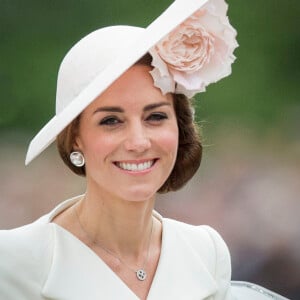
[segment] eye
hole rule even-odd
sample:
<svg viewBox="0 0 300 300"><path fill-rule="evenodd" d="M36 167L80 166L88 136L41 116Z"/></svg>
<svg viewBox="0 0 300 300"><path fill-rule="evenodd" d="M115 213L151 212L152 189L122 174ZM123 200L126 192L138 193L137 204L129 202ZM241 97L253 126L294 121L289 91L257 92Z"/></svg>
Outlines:
<svg viewBox="0 0 300 300"><path fill-rule="evenodd" d="M116 117L114 116L108 116L104 118L99 122L99 125L103 125L110 126L116 125L122 122Z"/></svg>
<svg viewBox="0 0 300 300"><path fill-rule="evenodd" d="M165 119L168 119L168 117L166 113L158 112L156 112L151 114L147 117L147 121L152 121L157 122L161 121Z"/></svg>

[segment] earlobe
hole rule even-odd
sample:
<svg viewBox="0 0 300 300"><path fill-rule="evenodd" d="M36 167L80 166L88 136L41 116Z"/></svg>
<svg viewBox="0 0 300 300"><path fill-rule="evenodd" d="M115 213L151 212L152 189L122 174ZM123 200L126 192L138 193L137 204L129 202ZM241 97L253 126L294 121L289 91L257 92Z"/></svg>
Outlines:
<svg viewBox="0 0 300 300"><path fill-rule="evenodd" d="M83 167L85 164L85 159L83 155L80 151L73 151L72 153L71 151L70 157L69 157L72 164L76 167Z"/></svg>
<svg viewBox="0 0 300 300"><path fill-rule="evenodd" d="M76 167L81 167L85 165L85 160L82 149L82 143L80 137L77 136L75 139L69 158L72 164Z"/></svg>

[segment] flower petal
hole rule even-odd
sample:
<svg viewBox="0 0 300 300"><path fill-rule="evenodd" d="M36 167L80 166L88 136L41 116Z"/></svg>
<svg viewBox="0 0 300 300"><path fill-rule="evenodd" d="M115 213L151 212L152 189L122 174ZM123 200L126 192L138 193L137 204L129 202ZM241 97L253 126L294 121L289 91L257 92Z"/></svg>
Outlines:
<svg viewBox="0 0 300 300"><path fill-rule="evenodd" d="M203 7L176 28L157 44L150 52L153 58L152 64L154 68L151 73L154 79L154 84L161 89L163 93L169 92L182 93L189 97L193 96L196 93L205 91L206 86L223 78L231 74L231 65L235 59L233 52L238 45L236 38L236 30L230 25L227 15L227 5L224 0L209 0Z"/></svg>

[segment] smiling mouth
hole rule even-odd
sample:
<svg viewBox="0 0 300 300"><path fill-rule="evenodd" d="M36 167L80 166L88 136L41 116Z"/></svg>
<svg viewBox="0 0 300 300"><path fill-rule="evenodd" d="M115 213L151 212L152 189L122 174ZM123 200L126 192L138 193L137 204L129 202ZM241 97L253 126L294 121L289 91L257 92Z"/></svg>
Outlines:
<svg viewBox="0 0 300 300"><path fill-rule="evenodd" d="M149 169L153 166L156 161L156 159L151 160L138 163L118 162L115 162L115 165L121 169L123 170L130 171L143 171Z"/></svg>

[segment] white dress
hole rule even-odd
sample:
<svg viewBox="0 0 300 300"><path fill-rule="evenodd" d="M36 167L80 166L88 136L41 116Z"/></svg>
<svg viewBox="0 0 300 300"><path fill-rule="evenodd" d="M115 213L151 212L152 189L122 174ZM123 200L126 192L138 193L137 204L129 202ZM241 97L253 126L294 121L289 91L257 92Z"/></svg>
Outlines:
<svg viewBox="0 0 300 300"><path fill-rule="evenodd" d="M43 300L47 299L64 300L96 300L104 299L137 300L138 298L116 274L88 247L73 235L61 227L50 221L59 213L80 199L80 196L65 201L48 214L42 217L33 223L11 230L0 230L0 300ZM158 213L153 212L154 216L161 220L163 229L161 254L157 268L147 299L152 300L198 300L202 299L227 300L232 299L230 292L230 284L231 268L229 252L224 242L217 232L208 226L194 226L161 217Z"/></svg>

